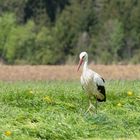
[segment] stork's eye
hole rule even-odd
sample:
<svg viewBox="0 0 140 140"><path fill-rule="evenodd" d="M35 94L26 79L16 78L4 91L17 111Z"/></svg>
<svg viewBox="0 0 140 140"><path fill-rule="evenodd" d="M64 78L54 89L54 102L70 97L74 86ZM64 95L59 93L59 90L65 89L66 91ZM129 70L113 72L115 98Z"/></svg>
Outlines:
<svg viewBox="0 0 140 140"><path fill-rule="evenodd" d="M85 55L81 57L83 58L82 59L86 56Z"/></svg>

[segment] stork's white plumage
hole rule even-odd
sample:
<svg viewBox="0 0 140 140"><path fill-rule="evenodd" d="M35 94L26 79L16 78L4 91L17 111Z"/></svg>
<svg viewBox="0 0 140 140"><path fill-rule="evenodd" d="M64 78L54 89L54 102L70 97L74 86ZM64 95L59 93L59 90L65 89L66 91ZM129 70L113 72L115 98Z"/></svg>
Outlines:
<svg viewBox="0 0 140 140"><path fill-rule="evenodd" d="M104 83L105 85L105 80L97 73L88 68L88 54L85 52L81 52L79 56L80 58L79 64L78 66L78 70L79 70L81 65L83 64L83 71L81 77L81 84L83 88L88 95L89 99L89 107L87 111L90 111L91 109L96 107L96 112L97 110L97 102L100 101L98 102L106 101L106 97L105 88ZM93 106L92 101L92 97L95 97L96 101L95 107Z"/></svg>

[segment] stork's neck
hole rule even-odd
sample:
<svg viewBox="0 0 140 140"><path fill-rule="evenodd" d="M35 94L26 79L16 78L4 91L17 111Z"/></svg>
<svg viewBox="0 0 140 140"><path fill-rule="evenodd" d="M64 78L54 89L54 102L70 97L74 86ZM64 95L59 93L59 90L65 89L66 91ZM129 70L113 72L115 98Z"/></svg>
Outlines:
<svg viewBox="0 0 140 140"><path fill-rule="evenodd" d="M88 66L88 61L86 60L83 64L83 72L85 72L87 70Z"/></svg>

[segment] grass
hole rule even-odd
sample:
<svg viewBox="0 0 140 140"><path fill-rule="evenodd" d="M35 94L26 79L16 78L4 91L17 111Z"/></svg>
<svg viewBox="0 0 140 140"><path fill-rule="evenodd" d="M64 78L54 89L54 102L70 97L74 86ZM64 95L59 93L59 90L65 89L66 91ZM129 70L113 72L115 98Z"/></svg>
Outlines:
<svg viewBox="0 0 140 140"><path fill-rule="evenodd" d="M98 112L97 114L84 114L88 106L88 102L86 94L84 94L79 82L70 82L52 81L50 82L0 82L0 139L5 140L60 140L82 140L105 139L140 139L140 81L107 81L106 84L107 98L107 102L103 103L99 103Z"/></svg>

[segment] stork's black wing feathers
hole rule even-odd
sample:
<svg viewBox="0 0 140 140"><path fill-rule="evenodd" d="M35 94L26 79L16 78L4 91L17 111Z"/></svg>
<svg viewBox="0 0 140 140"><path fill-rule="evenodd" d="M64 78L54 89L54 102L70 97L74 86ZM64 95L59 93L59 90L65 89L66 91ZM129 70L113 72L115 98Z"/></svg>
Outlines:
<svg viewBox="0 0 140 140"><path fill-rule="evenodd" d="M102 78L101 76L101 78L105 84L105 82L104 78Z"/></svg>
<svg viewBox="0 0 140 140"><path fill-rule="evenodd" d="M102 100L97 98L98 101L101 102L106 101L106 94L105 87L101 85L97 85L97 89L100 93L104 95L104 98Z"/></svg>
<svg viewBox="0 0 140 140"><path fill-rule="evenodd" d="M97 89L99 93L99 95L97 97L97 101L102 102L102 101L106 101L106 93L104 85L105 81L101 76L96 73L95 72L94 79L95 84L96 82ZM100 97L100 95L101 95L101 96ZM103 95L103 96L102 97L102 95Z"/></svg>

